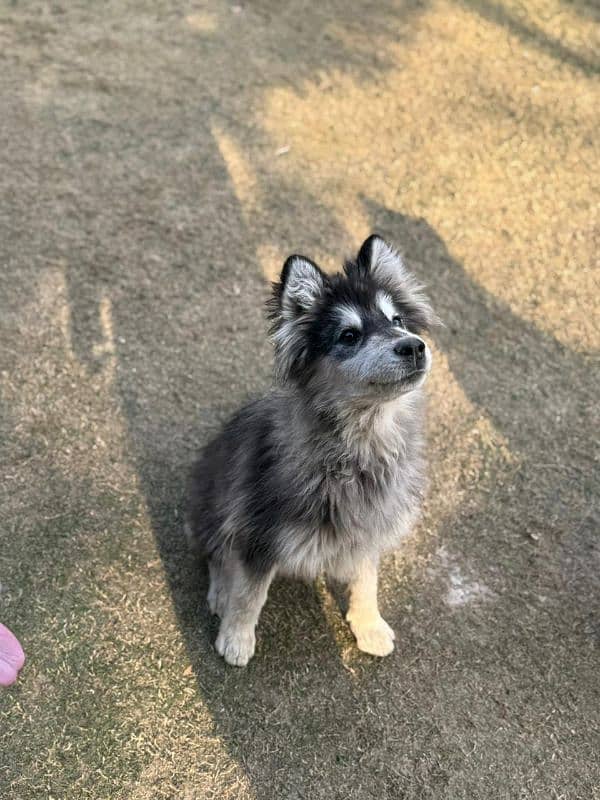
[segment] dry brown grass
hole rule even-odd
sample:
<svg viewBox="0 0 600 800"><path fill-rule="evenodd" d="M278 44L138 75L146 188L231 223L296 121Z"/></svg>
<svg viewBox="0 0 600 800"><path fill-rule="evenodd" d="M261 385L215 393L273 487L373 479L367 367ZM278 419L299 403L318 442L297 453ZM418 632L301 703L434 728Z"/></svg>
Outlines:
<svg viewBox="0 0 600 800"><path fill-rule="evenodd" d="M526 4L472 0L225 4L128 2L9 5L0 12L2 199L0 207L0 465L0 618L21 637L29 660L17 686L0 696L0 795L14 800L269 798L448 798L590 798L600 796L598 640L598 215L598 15L591 2L542 0ZM194 451L242 397L267 385L271 365L261 306L270 279L289 250L303 250L331 268L374 227L395 240L427 284L447 327L438 335L431 389L431 492L423 523L403 552L386 562L381 599L400 642L394 657L379 663L355 651L331 586L277 583L261 620L257 657L245 672L226 668L211 650L215 630L204 609L204 573L186 558L180 539L181 481Z"/></svg>

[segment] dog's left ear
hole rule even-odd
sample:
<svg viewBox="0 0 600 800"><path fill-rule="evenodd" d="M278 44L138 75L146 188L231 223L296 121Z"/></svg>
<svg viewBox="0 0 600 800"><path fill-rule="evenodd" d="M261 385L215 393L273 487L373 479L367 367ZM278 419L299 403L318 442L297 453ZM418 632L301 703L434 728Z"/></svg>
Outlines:
<svg viewBox="0 0 600 800"><path fill-rule="evenodd" d="M370 272L374 278L394 283L398 283L408 278L414 281L414 276L407 270L399 253L381 237L376 234L372 234L365 241L360 248L357 258L357 263L361 271Z"/></svg>
<svg viewBox="0 0 600 800"><path fill-rule="evenodd" d="M428 329L442 323L432 308L429 300L425 294L423 286L406 266L400 254L380 236L373 234L366 239L360 249L356 260L359 270L370 275L392 291L404 296L406 302L413 306L419 317L422 327Z"/></svg>

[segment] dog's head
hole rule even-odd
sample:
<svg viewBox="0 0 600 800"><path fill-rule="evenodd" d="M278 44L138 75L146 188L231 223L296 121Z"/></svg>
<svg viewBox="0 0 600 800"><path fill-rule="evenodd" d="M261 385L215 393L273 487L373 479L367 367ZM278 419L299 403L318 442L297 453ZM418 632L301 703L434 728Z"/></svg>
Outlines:
<svg viewBox="0 0 600 800"><path fill-rule="evenodd" d="M276 353L276 371L281 380L290 381L335 400L363 400L369 402L389 399L411 391L422 385L430 368L431 356L428 346L419 335L438 321L418 281L406 268L399 254L379 236L373 234L363 244L355 260L346 262L343 273L327 276L313 261L295 254L286 260L279 282L274 285L269 307Z"/></svg>

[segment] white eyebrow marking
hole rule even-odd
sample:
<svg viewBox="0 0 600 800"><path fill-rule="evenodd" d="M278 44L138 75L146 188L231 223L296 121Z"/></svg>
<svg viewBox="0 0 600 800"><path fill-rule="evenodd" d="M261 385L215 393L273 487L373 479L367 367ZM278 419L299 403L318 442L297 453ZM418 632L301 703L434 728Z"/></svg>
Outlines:
<svg viewBox="0 0 600 800"><path fill-rule="evenodd" d="M349 305L341 305L338 307L339 317L342 325L353 328L362 329L362 319L357 309Z"/></svg>
<svg viewBox="0 0 600 800"><path fill-rule="evenodd" d="M381 291L377 293L377 305L382 312L390 321L397 315L397 311L391 297L385 292Z"/></svg>

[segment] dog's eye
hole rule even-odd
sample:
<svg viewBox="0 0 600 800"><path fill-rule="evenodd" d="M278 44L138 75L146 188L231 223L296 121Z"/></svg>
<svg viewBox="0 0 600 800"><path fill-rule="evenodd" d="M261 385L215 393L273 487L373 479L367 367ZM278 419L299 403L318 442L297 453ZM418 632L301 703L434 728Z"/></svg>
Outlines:
<svg viewBox="0 0 600 800"><path fill-rule="evenodd" d="M346 329L341 332L339 339L340 342L345 345L355 345L359 341L360 337L360 332L355 329Z"/></svg>
<svg viewBox="0 0 600 800"><path fill-rule="evenodd" d="M405 328L405 325L404 320L401 316L397 315L392 318L392 323L394 327L401 328Z"/></svg>

